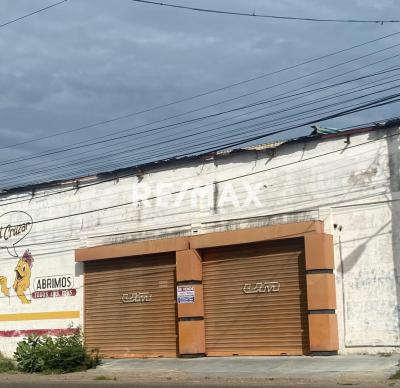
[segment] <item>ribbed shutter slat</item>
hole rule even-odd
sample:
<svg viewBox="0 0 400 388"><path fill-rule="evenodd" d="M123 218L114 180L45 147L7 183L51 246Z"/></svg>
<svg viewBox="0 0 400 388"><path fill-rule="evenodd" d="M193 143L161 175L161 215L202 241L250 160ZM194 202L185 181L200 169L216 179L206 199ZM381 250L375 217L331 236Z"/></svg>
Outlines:
<svg viewBox="0 0 400 388"><path fill-rule="evenodd" d="M176 307L175 296L175 254L156 255L89 262L85 263L85 322L84 327L86 342L89 349L97 348L104 357L115 357L168 356L175 357L177 353ZM151 296L151 301L140 303L122 303L122 294L131 294L137 292L148 292Z"/></svg>
<svg viewBox="0 0 400 388"><path fill-rule="evenodd" d="M203 250L203 279L206 337L206 351L208 355L279 355L283 354L300 355L309 353L307 305L305 269L303 241L298 239L240 245ZM279 284L279 292L255 292L257 283L266 284L263 282Z"/></svg>

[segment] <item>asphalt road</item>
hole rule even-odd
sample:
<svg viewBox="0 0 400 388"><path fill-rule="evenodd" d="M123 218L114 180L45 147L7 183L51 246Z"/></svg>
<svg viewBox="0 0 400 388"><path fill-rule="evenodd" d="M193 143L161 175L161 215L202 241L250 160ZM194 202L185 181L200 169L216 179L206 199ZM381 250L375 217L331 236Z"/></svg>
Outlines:
<svg viewBox="0 0 400 388"><path fill-rule="evenodd" d="M0 382L0 387L3 388L100 388L112 387L119 388L171 388L184 388L188 387L193 388L245 388L291 388L295 387L314 388L337 388L341 386L336 384L304 384L294 383L287 385L286 383L282 384L276 384L258 385L248 384L240 385L215 384L180 383L182 382L170 383L120 383L113 381L74 382L42 382ZM356 384L357 388L371 388L371 385L365 385L361 384ZM381 386L387 388L387 384ZM377 385L373 385L373 386L378 388Z"/></svg>

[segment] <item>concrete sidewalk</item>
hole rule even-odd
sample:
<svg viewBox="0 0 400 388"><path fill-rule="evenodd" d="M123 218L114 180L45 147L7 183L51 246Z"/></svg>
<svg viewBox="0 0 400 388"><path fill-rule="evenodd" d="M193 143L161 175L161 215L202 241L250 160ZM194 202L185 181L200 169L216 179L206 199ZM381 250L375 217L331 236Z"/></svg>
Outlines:
<svg viewBox="0 0 400 388"><path fill-rule="evenodd" d="M258 381L265 380L284 380L311 381L364 382L385 381L398 370L400 355L380 356L372 356L368 355L354 356L301 357L230 357L183 359L140 359L104 360L102 365L88 373L109 375L126 376L133 374L137 376L146 376L156 378L167 377L171 379L182 379L196 381L229 379L245 381L250 380Z"/></svg>

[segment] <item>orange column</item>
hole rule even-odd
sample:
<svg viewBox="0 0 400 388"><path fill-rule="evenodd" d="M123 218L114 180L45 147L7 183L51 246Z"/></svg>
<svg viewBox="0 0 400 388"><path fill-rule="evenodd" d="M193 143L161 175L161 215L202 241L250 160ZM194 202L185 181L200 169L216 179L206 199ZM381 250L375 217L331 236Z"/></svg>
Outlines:
<svg viewBox="0 0 400 388"><path fill-rule="evenodd" d="M310 350L313 353L336 353L339 347L338 340L338 332L336 310L336 300L335 277L333 272L334 266L333 243L333 236L326 234L312 233L305 235L305 247L307 294L309 317L309 328Z"/></svg>
<svg viewBox="0 0 400 388"><path fill-rule="evenodd" d="M183 356L187 355L200 356L205 354L205 337L204 314L202 277L202 264L201 257L196 250L184 250L176 252L176 266L177 288L179 345L179 354Z"/></svg>

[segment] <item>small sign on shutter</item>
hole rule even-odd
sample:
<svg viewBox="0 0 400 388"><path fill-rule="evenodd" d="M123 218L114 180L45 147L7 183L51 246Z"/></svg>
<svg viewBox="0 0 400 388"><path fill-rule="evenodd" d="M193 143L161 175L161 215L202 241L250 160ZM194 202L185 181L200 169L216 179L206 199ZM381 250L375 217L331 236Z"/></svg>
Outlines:
<svg viewBox="0 0 400 388"><path fill-rule="evenodd" d="M177 289L177 301L179 304L188 303L195 303L195 288L192 286L178 286Z"/></svg>

